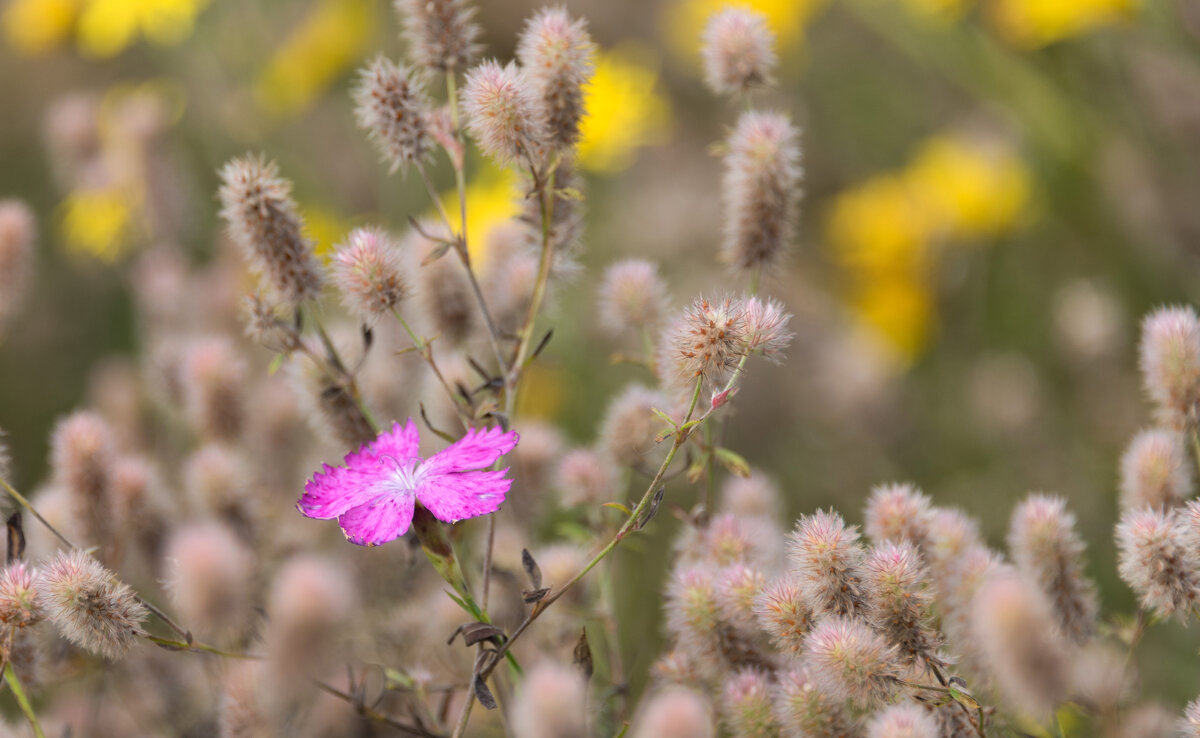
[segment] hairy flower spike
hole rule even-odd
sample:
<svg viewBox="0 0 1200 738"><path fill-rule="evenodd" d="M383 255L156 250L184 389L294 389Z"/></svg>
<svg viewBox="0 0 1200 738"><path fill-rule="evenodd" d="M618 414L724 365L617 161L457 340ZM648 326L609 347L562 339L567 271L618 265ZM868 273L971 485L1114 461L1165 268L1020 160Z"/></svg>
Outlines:
<svg viewBox="0 0 1200 738"><path fill-rule="evenodd" d="M249 622L253 600L254 555L227 526L216 522L189 523L174 532L167 543L164 556L168 570L166 587L185 622L202 634L235 635Z"/></svg>
<svg viewBox="0 0 1200 738"><path fill-rule="evenodd" d="M633 720L630 734L631 738L713 738L711 706L705 697L692 690L674 687L663 690L648 698L640 712Z"/></svg>
<svg viewBox="0 0 1200 738"><path fill-rule="evenodd" d="M184 354L181 376L185 402L189 417L194 426L207 439L231 442L237 440L242 431L245 417L245 365L230 341L222 337L199 338L188 345Z"/></svg>
<svg viewBox="0 0 1200 738"><path fill-rule="evenodd" d="M358 228L351 232L345 243L337 246L332 261L332 277L342 294L343 303L360 321L369 322L395 309L408 294L408 284L400 252L388 235L378 228Z"/></svg>
<svg viewBox="0 0 1200 738"><path fill-rule="evenodd" d="M755 604L765 585L765 579L762 573L743 564L733 564L720 571L716 584L716 600L721 616L722 622L744 637L750 639L755 638L758 634Z"/></svg>
<svg viewBox="0 0 1200 738"><path fill-rule="evenodd" d="M540 9L528 22L518 42L517 57L528 74L543 110L542 115L547 124L547 141L552 148L569 149L579 141L580 123L585 113L583 87L592 74L595 48L587 32L585 20L572 20L562 6Z"/></svg>
<svg viewBox="0 0 1200 738"><path fill-rule="evenodd" d="M598 312L602 326L614 336L643 329L652 331L658 328L666 312L667 288L659 274L657 265L649 261L638 259L629 259L611 264L605 271L598 294Z"/></svg>
<svg viewBox="0 0 1200 738"><path fill-rule="evenodd" d="M936 652L941 644L940 634L931 626L933 598L929 589L927 573L915 546L906 540L899 543L885 542L873 548L866 561L864 582L869 604L869 619L875 628L897 647L899 660L919 665L923 662L936 661Z"/></svg>
<svg viewBox="0 0 1200 738"><path fill-rule="evenodd" d="M409 55L415 64L434 70L449 73L466 68L479 53L480 47L476 42L480 32L479 26L472 21L477 9L469 6L462 0L395 0L394 5L403 22L403 35L408 45Z"/></svg>
<svg viewBox="0 0 1200 738"><path fill-rule="evenodd" d="M303 236L303 225L294 202L290 196L291 184L278 176L277 166L260 157L246 156L228 162L220 172L223 183L219 191L222 207L221 214L227 224L230 236L241 247L256 270L265 276L267 284L286 307L294 308L308 299L315 298L321 289L323 278L319 264L313 255L311 242Z"/></svg>
<svg viewBox="0 0 1200 738"><path fill-rule="evenodd" d="M544 137L544 121L535 91L525 73L512 62L504 66L493 60L488 60L475 67L468 73L463 93L463 109L467 118L466 128L476 140L483 152L503 167L525 156L533 156L535 149Z"/></svg>
<svg viewBox="0 0 1200 738"><path fill-rule="evenodd" d="M742 114L728 141L723 188L725 207L725 235L722 254L724 259L736 268L749 271L769 268L777 264L786 251L793 236L798 212L801 173L798 131L785 114L750 111Z"/></svg>
<svg viewBox="0 0 1200 738"><path fill-rule="evenodd" d="M107 422L96 413L85 411L78 411L58 422L51 438L51 466L58 483L65 489L70 500L74 519L90 544L105 544L110 542L113 529L112 512L113 508L111 479L115 455L113 432Z"/></svg>
<svg viewBox="0 0 1200 738"><path fill-rule="evenodd" d="M1197 608L1197 599L1200 595L1200 550L1188 545L1188 534L1175 512L1145 508L1123 512L1116 531L1119 576L1139 595L1142 606L1164 617L1175 615L1184 623Z"/></svg>
<svg viewBox="0 0 1200 738"><path fill-rule="evenodd" d="M79 550L62 551L45 567L38 594L39 602L62 635L74 644L112 660L124 656L143 632L141 624L149 614L130 588L116 579L115 575L89 555Z"/></svg>
<svg viewBox="0 0 1200 738"><path fill-rule="evenodd" d="M669 337L671 365L677 378L692 381L700 377L713 381L718 380L735 367L746 350L746 327L744 304L739 300L727 296L714 300L697 298L685 311L681 319L672 330Z"/></svg>
<svg viewBox="0 0 1200 738"><path fill-rule="evenodd" d="M749 8L727 7L712 16L703 32L702 43L705 82L713 93L733 95L746 92L756 87L770 84L773 71L778 61L774 49L775 39L763 14Z"/></svg>
<svg viewBox="0 0 1200 738"><path fill-rule="evenodd" d="M744 668L735 673L725 683L721 698L721 712L730 734L747 738L775 738L781 735L773 708L772 683L766 672L753 668Z"/></svg>
<svg viewBox="0 0 1200 738"><path fill-rule="evenodd" d="M18 560L9 564L0 571L0 623L6 631L16 630L34 625L45 618L45 611L37 596L40 585L37 570Z"/></svg>
<svg viewBox="0 0 1200 738"><path fill-rule="evenodd" d="M635 466L655 447L654 439L665 425L653 412L654 408L663 409L666 404L665 398L659 393L644 386L635 384L628 387L613 399L607 409L601 423L599 446L621 467Z"/></svg>
<svg viewBox="0 0 1200 738"><path fill-rule="evenodd" d="M1187 705L1183 717L1178 724L1178 730L1180 734L1186 738L1200 738L1200 696Z"/></svg>
<svg viewBox="0 0 1200 738"><path fill-rule="evenodd" d="M838 700L847 700L861 708L871 708L889 699L896 692L899 672L895 659L895 650L878 634L862 621L835 615L820 620L807 637L804 661L817 688Z"/></svg>
<svg viewBox="0 0 1200 738"><path fill-rule="evenodd" d="M1024 575L1037 584L1050 603L1062 632L1071 642L1085 644L1094 630L1098 608L1095 586L1084 574L1084 543L1075 528L1075 516L1067 510L1064 499L1033 494L1014 510L1008 540L1010 552L1017 567Z"/></svg>
<svg viewBox="0 0 1200 738"><path fill-rule="evenodd" d="M837 738L846 738L859 735L855 722L844 706L844 702L824 691L814 681L807 668L798 666L778 675L776 702L776 711L784 736L829 736Z"/></svg>
<svg viewBox="0 0 1200 738"><path fill-rule="evenodd" d="M1140 348L1140 365L1146 390L1162 417L1180 429L1195 428L1200 410L1200 319L1190 306L1161 307L1143 320Z"/></svg>
<svg viewBox="0 0 1200 738"><path fill-rule="evenodd" d="M928 546L933 515L929 498L914 485L907 483L895 483L877 486L873 489L865 510L865 533L876 542L890 541L896 543L907 540L922 551Z"/></svg>
<svg viewBox="0 0 1200 738"><path fill-rule="evenodd" d="M512 707L512 724L514 734L531 738L566 738L585 734L584 720L587 697L587 684L580 670L565 664L543 661L532 668L518 689Z"/></svg>
<svg viewBox="0 0 1200 738"><path fill-rule="evenodd" d="M430 104L421 81L405 66L380 56L361 72L360 81L353 94L358 124L376 145L391 171L406 170L408 165L420 162L430 156L434 149L434 141L431 135Z"/></svg>
<svg viewBox="0 0 1200 738"><path fill-rule="evenodd" d="M1169 508L1179 505L1194 494L1193 462L1186 450L1183 435L1176 431L1165 429L1150 429L1138 433L1130 443L1121 460L1120 469L1120 506L1125 510L1147 507Z"/></svg>
<svg viewBox="0 0 1200 738"><path fill-rule="evenodd" d="M611 460L590 449L576 449L564 455L559 463L556 474L558 487L562 493L562 501L565 506L584 505L599 505L609 499L616 486L616 469Z"/></svg>
<svg viewBox="0 0 1200 738"><path fill-rule="evenodd" d="M867 726L867 738L939 738L941 733L936 722L925 708L911 703L902 703L888 706L876 713Z"/></svg>
<svg viewBox="0 0 1200 738"><path fill-rule="evenodd" d="M857 526L848 526L839 514L831 510L801 517L794 532L788 537L788 553L791 569L807 606L816 614L854 615L862 611L866 604L862 581L864 552L860 543Z"/></svg>
<svg viewBox="0 0 1200 738"><path fill-rule="evenodd" d="M751 353L760 354L772 362L780 363L782 351L787 348L795 334L786 329L792 315L784 312L781 303L771 299L763 300L756 297L750 297L744 301L747 349Z"/></svg>
<svg viewBox="0 0 1200 738"><path fill-rule="evenodd" d="M33 260L33 247L36 229L33 213L24 202L16 200L0 200L0 329L4 326L20 306L28 286Z"/></svg>
<svg viewBox="0 0 1200 738"><path fill-rule="evenodd" d="M781 651L799 656L804 649L804 639L814 623L813 613L804 603L800 589L793 574L786 574L767 585L755 599L754 610L760 628L769 635L773 644Z"/></svg>

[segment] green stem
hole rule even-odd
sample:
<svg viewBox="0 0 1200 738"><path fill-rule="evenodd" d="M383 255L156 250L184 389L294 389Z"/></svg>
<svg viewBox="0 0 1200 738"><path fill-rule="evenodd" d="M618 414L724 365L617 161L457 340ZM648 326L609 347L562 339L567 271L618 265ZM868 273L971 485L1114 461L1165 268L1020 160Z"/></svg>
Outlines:
<svg viewBox="0 0 1200 738"><path fill-rule="evenodd" d="M145 635L146 639L156 644L180 651L201 652L213 654L221 657L248 660L260 660L265 657L259 655L224 651L200 642L193 641L191 642L169 639L151 635Z"/></svg>
<svg viewBox="0 0 1200 738"><path fill-rule="evenodd" d="M470 419L463 409L460 397L454 390L441 372L433 356L431 344L414 331L398 311L393 308L391 312L401 325L413 343L417 351L427 363L443 388L456 411L457 416L465 429L471 426Z"/></svg>
<svg viewBox="0 0 1200 738"><path fill-rule="evenodd" d="M20 708L30 725L36 738L46 738L37 720L36 715L11 664L6 664L4 668L4 678Z"/></svg>

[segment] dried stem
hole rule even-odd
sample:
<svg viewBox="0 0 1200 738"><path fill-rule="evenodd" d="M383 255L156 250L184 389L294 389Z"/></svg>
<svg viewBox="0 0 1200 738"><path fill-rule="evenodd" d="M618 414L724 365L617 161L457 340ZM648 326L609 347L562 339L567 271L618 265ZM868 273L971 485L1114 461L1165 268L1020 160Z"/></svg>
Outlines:
<svg viewBox="0 0 1200 738"><path fill-rule="evenodd" d="M366 718L393 728L407 735L418 736L422 738L445 738L444 734L433 732L420 726L404 723L382 713L378 712L363 704L353 696L342 691L322 681L314 680L315 686L329 694L345 701L353 706L358 714Z"/></svg>

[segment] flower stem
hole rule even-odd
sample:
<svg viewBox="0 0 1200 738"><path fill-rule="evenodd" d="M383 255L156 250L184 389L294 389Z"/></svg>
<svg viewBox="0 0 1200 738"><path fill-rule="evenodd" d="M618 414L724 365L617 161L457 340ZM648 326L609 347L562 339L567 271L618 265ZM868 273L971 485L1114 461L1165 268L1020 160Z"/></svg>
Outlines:
<svg viewBox="0 0 1200 738"><path fill-rule="evenodd" d="M36 738L46 738L37 720L36 715L10 662L9 663L4 665L4 678L20 708L30 725Z"/></svg>

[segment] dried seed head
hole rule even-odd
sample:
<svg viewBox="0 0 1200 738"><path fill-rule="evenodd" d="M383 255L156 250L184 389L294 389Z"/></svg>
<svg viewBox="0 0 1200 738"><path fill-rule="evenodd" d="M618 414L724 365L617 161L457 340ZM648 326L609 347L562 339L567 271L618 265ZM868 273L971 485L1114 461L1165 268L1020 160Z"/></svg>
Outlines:
<svg viewBox="0 0 1200 738"><path fill-rule="evenodd" d="M246 627L251 613L252 595L251 583L254 575L254 556L226 525L215 522L190 523L174 532L166 545L164 558L167 563L168 577L165 585L181 617L200 634L235 635Z"/></svg>
<svg viewBox="0 0 1200 738"><path fill-rule="evenodd" d="M898 657L902 662L920 665L936 659L936 652L941 644L941 636L931 625L933 597L929 587L928 576L917 549L910 541L883 542L870 551L865 564L864 584L869 604L869 620L875 628L898 648Z"/></svg>
<svg viewBox="0 0 1200 738"><path fill-rule="evenodd" d="M586 683L582 673L576 668L553 662L543 661L532 668L518 689L512 708L512 723L515 734L532 738L572 738L585 735L584 720L587 692Z"/></svg>
<svg viewBox="0 0 1200 738"><path fill-rule="evenodd" d="M769 635L772 642L780 651L798 656L802 653L804 646L804 639L814 623L814 615L803 601L800 589L793 575L787 574L765 586L754 602L754 610L759 627Z"/></svg>
<svg viewBox="0 0 1200 738"><path fill-rule="evenodd" d="M479 53L480 48L476 41L480 32L479 27L473 20L477 8L467 6L463 0L395 0L394 7L403 20L403 35L408 45L408 52L414 64L434 70L453 74L457 70L465 69Z"/></svg>
<svg viewBox="0 0 1200 738"><path fill-rule="evenodd" d="M777 723L773 708L773 683L766 672L755 668L744 668L735 673L725 683L721 698L721 711L724 723L731 734L748 738L773 738L780 735L780 727Z"/></svg>
<svg viewBox="0 0 1200 738"><path fill-rule="evenodd" d="M864 552L860 543L857 526L847 526L839 513L829 510L801 517L788 539L788 555L791 572L795 577L806 605L816 614L853 615L864 611L866 604L862 581Z"/></svg>
<svg viewBox="0 0 1200 738"><path fill-rule="evenodd" d="M714 300L698 298L684 311L683 316L669 332L669 365L675 378L691 382L701 377L714 382L719 380L735 367L746 351L746 325L743 301L727 296Z"/></svg>
<svg viewBox="0 0 1200 738"><path fill-rule="evenodd" d="M751 353L758 353L774 363L780 363L782 351L786 349L795 335L786 328L792 316L784 311L781 303L771 299L761 300L756 297L750 297L744 301L747 349Z"/></svg>
<svg viewBox="0 0 1200 738"><path fill-rule="evenodd" d="M301 342L298 333L293 326L285 321L280 312L279 306L270 298L260 293L254 293L243 298L241 309L245 335L252 341L277 353L288 354L300 348Z"/></svg>
<svg viewBox="0 0 1200 738"><path fill-rule="evenodd" d="M1187 738L1200 738L1200 697L1187 704L1183 717L1178 724L1178 729L1181 735Z"/></svg>
<svg viewBox="0 0 1200 738"><path fill-rule="evenodd" d="M512 62L504 66L493 60L487 60L468 72L463 92L463 109L466 116L466 127L485 154L503 166L527 156L536 159L536 149L545 136L545 125L536 93L527 75Z"/></svg>
<svg viewBox="0 0 1200 738"><path fill-rule="evenodd" d="M0 622L6 632L31 626L36 624L45 618L44 608L38 598L38 591L40 584L37 570L17 560L0 570Z"/></svg>
<svg viewBox="0 0 1200 738"><path fill-rule="evenodd" d="M30 274L33 264L33 246L36 232L34 215L25 203L17 200L0 200L0 329L6 324L22 303L30 281Z"/></svg>
<svg viewBox="0 0 1200 738"><path fill-rule="evenodd" d="M853 719L844 706L844 701L828 694L813 680L807 668L798 666L778 675L776 710L784 735L815 736L826 736L841 738L860 735Z"/></svg>
<svg viewBox="0 0 1200 738"><path fill-rule="evenodd" d="M1142 606L1163 617L1175 615L1184 623L1197 608L1197 599L1200 595L1200 550L1187 545L1189 537L1186 524L1182 524L1175 512L1144 508L1124 512L1116 529L1116 540L1118 548L1118 573L1140 598Z"/></svg>
<svg viewBox="0 0 1200 738"><path fill-rule="evenodd" d="M217 336L193 340L184 350L181 374L183 394L190 421L205 439L216 441L233 442L240 437L245 421L245 365L229 340Z"/></svg>
<svg viewBox="0 0 1200 738"><path fill-rule="evenodd" d="M111 660L119 659L129 652L137 638L145 633L140 625L148 615L146 608L137 600L135 593L92 557L80 550L62 551L44 568L38 593L38 599L47 616L66 639L83 648Z"/></svg>
<svg viewBox="0 0 1200 738"><path fill-rule="evenodd" d="M1009 550L1017 567L1025 577L1037 584L1052 607L1059 627L1066 638L1078 645L1088 641L1095 628L1098 606L1095 585L1084 575L1084 557L1085 545L1075 528L1075 516L1067 510L1064 499L1040 495L1032 495L1015 508L1008 538Z"/></svg>
<svg viewBox="0 0 1200 738"><path fill-rule="evenodd" d="M599 445L619 466L626 467L638 465L655 446L655 437L665 425L654 413L653 409L666 409L666 400L660 393L640 385L631 385L614 398L607 409L601 423Z"/></svg>
<svg viewBox="0 0 1200 738"><path fill-rule="evenodd" d="M358 228L351 232L344 244L337 245L332 261L332 277L342 294L343 303L357 319L368 323L397 308L408 292L408 280L404 272L403 260L397 247L386 233L377 228Z"/></svg>
<svg viewBox="0 0 1200 738"><path fill-rule="evenodd" d="M654 331L658 329L667 309L667 288L660 276L657 265L649 261L638 259L629 259L612 264L606 269L598 294L598 312L602 326L613 335L621 335L631 331L636 332L642 330Z"/></svg>
<svg viewBox="0 0 1200 738"><path fill-rule="evenodd" d="M1121 460L1120 471L1120 502L1122 509L1127 510L1145 507L1168 508L1180 505L1195 493L1192 462L1185 449L1184 439L1181 433L1167 429L1151 429L1139 432L1130 443Z"/></svg>
<svg viewBox="0 0 1200 738"><path fill-rule="evenodd" d="M576 449L567 453L560 462L556 474L558 487L562 494L562 501L565 506L586 505L598 505L611 498L616 484L616 469L611 460L590 449Z"/></svg>
<svg viewBox="0 0 1200 738"><path fill-rule="evenodd" d="M739 517L760 517L775 520L782 516L782 503L781 494L775 482L760 471L752 470L749 477L730 475L724 483L721 496L720 511Z"/></svg>
<svg viewBox="0 0 1200 738"><path fill-rule="evenodd" d="M1200 320L1193 309L1187 306L1159 308L1143 320L1140 348L1140 365L1146 390L1162 418L1178 429L1195 428L1200 407Z"/></svg>
<svg viewBox="0 0 1200 738"><path fill-rule="evenodd" d="M865 533L876 542L895 542L908 541L922 551L928 546L933 514L929 498L911 483L895 483L877 486L873 489L865 510Z"/></svg>
<svg viewBox="0 0 1200 738"><path fill-rule="evenodd" d="M517 58L528 74L542 109L542 115L547 125L547 142L554 149L569 149L579 141L580 123L585 113L583 87L593 73L595 47L586 31L586 20L572 20L563 7L540 9L528 22L518 41Z"/></svg>
<svg viewBox="0 0 1200 738"><path fill-rule="evenodd" d="M768 269L779 263L793 237L799 206L801 170L798 132L785 114L750 111L742 114L728 141L723 188L725 207L725 236L722 255L727 262L742 270Z"/></svg>
<svg viewBox="0 0 1200 738"><path fill-rule="evenodd" d="M57 422L51 441L51 464L56 483L66 490L71 502L75 522L89 543L102 544L111 541L113 500L112 502L111 478L115 454L112 431L106 421L97 414L86 411L78 411Z"/></svg>
<svg viewBox="0 0 1200 738"><path fill-rule="evenodd" d="M973 633L985 663L995 677L1001 693L1012 707L1038 718L1048 717L1067 696L1068 664L1066 645L1060 636L1052 609L1038 587L1010 567L1002 566L992 572L976 594L973 609Z"/></svg>
<svg viewBox="0 0 1200 738"><path fill-rule="evenodd" d="M311 242L302 235L303 225L291 195L291 183L279 177L277 165L260 157L250 155L229 161L220 172L223 183L218 193L222 204L221 214L227 224L230 236L241 247L254 268L265 277L265 284L286 307L293 308L319 294L323 280L320 266L313 254Z"/></svg>
<svg viewBox="0 0 1200 738"><path fill-rule="evenodd" d="M393 173L398 169L405 171L410 164L419 163L432 155L435 143L431 135L430 105L421 80L404 65L379 56L367 67L362 70L359 83L353 93L356 117L360 128L366 131Z"/></svg>
<svg viewBox="0 0 1200 738"><path fill-rule="evenodd" d="M630 733L631 738L713 738L713 728L712 709L706 697L692 690L680 688L667 688L649 697L633 721Z"/></svg>
<svg viewBox="0 0 1200 738"><path fill-rule="evenodd" d="M807 637L804 660L813 681L819 690L838 700L847 700L861 708L871 708L888 700L896 692L899 672L895 659L895 649L863 622L835 614L820 620Z"/></svg>
<svg viewBox="0 0 1200 738"><path fill-rule="evenodd" d="M926 709L914 704L906 703L890 705L875 713L867 727L867 738L939 738L941 732L937 723Z"/></svg>
<svg viewBox="0 0 1200 738"><path fill-rule="evenodd" d="M778 62L774 48L775 39L763 14L749 8L727 6L710 18L702 36L702 50L705 82L715 94L735 95L772 83L772 73Z"/></svg>

